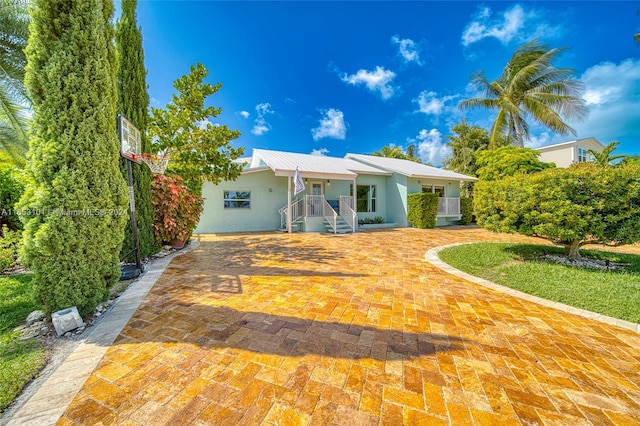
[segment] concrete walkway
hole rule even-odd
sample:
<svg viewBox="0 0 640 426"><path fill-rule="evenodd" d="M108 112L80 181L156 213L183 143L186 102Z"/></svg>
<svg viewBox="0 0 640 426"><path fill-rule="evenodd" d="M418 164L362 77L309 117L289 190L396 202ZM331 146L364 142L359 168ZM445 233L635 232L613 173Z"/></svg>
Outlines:
<svg viewBox="0 0 640 426"><path fill-rule="evenodd" d="M492 234L476 228L436 230L403 229L366 232L338 237L316 234L258 234L201 236L201 247L171 262L105 354L89 352L85 358L99 361L57 423L61 424L373 424L595 424L638 424L640 420L640 335L633 331L548 307L470 282L443 271L422 260L429 249L446 244L473 241L538 241L514 236Z"/></svg>

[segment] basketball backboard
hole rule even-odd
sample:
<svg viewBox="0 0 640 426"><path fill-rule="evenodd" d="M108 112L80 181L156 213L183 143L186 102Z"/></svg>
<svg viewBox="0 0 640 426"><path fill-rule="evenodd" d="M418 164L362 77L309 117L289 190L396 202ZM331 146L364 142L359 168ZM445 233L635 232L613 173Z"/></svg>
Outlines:
<svg viewBox="0 0 640 426"><path fill-rule="evenodd" d="M121 148L121 156L137 163L141 163L141 138L140 131L122 115L118 115L118 126Z"/></svg>

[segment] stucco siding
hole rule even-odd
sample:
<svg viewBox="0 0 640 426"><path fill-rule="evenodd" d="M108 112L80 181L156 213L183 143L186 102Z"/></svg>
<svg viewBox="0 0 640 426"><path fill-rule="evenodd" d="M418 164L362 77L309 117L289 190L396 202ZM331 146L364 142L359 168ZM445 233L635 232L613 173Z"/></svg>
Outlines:
<svg viewBox="0 0 640 426"><path fill-rule="evenodd" d="M195 233L215 233L274 230L280 227L280 216L277 211L281 207L287 202L287 177L275 177L273 172L269 170L259 172L243 174L235 181L222 182L218 185L213 185L210 181L203 184L204 210L197 227ZM224 208L223 195L225 191L251 191L251 208Z"/></svg>

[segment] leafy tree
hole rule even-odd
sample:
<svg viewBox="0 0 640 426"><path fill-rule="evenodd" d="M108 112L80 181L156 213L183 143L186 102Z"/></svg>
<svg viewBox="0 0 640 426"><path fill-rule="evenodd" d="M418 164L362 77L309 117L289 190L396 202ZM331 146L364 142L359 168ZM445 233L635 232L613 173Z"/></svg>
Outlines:
<svg viewBox="0 0 640 426"><path fill-rule="evenodd" d="M401 159L417 162L421 163L421 161L416 155L416 149L414 145L410 145L407 149L406 152L401 149L403 148L396 146L388 146L383 146L380 150L373 153L374 156Z"/></svg>
<svg viewBox="0 0 640 426"><path fill-rule="evenodd" d="M491 82L480 72L474 74L471 80L478 89L485 92L485 97L468 99L460 102L459 107L465 109L480 107L497 111L497 116L491 129L489 147L494 150L500 137L504 136L513 145L523 148L525 140L529 138L529 126L526 120L530 119L562 135L575 134L575 130L566 123L564 119L579 119L585 117L588 111L585 102L582 98L583 85L580 81L573 78L574 73L571 69L554 67L554 63L564 49L558 48L551 49L537 41L531 41L518 48L498 79Z"/></svg>
<svg viewBox="0 0 640 426"><path fill-rule="evenodd" d="M474 207L478 225L496 232L516 232L526 235L544 238L564 247L569 259L579 258L579 248L586 244L599 244L614 245L629 244L640 241L640 167L635 165L603 168L591 163L580 163L565 169L549 169L536 174L513 176L493 181L481 181L476 184Z"/></svg>
<svg viewBox="0 0 640 426"><path fill-rule="evenodd" d="M455 135L446 135L447 144L451 150L451 154L444 159L443 163L444 167L453 171L471 176L476 176L478 167L476 163L475 154L479 151L488 149L489 143L489 135L487 130L477 126L470 126L464 119L459 123L455 125L451 128Z"/></svg>
<svg viewBox="0 0 640 426"><path fill-rule="evenodd" d="M29 101L24 84L24 70L26 63L26 57L24 51L27 44L29 24L29 17L27 9L28 2L23 0L0 0L0 150L9 154L11 160L18 165L23 165L26 151L28 146L26 133L27 123L27 112Z"/></svg>
<svg viewBox="0 0 640 426"><path fill-rule="evenodd" d="M112 26L113 4L111 0L78 1L72 0L34 0L29 41L26 52L28 60L25 83L33 104L34 114L27 170L33 182L20 200L19 206L26 214L21 216L24 226L24 240L22 259L33 269L35 298L50 312L76 305L83 316L92 311L98 303L108 297L108 288L118 281L120 274L118 254L121 248L127 213L127 193L124 181L118 167L119 149L116 127L116 53L113 44L114 31Z"/></svg>
<svg viewBox="0 0 640 426"><path fill-rule="evenodd" d="M597 164L603 167L609 166L613 163L618 160L624 159L627 156L623 154L611 155L614 150L616 149L620 142L611 142L600 152L590 149L587 152L593 156L593 161Z"/></svg>
<svg viewBox="0 0 640 426"><path fill-rule="evenodd" d="M209 72L202 64L198 63L190 68L190 73L176 80L173 85L179 92L172 96L172 100L165 109L153 108L149 131L154 149L167 154L170 158L168 172L179 175L193 194L201 196L203 181L208 180L216 184L222 180L235 180L242 172L242 165L233 161L243 154L243 148L234 148L230 143L241 135L238 130L231 130L225 125L214 125L208 119L218 117L222 110L211 106L205 107L207 97L216 93L222 86L220 82L215 85L203 82Z"/></svg>
<svg viewBox="0 0 640 426"><path fill-rule="evenodd" d="M115 35L118 63L116 78L118 93L117 112L122 114L141 131L141 151L147 154L151 150L150 143L146 135L146 130L148 119L149 96L147 90L141 32L136 23L136 12L137 0L122 0L122 15L116 24ZM155 242L153 229L154 211L151 201L151 173L147 165L132 164L135 202L141 257L145 258L157 252L161 247ZM132 252L135 246L133 239L131 227L131 220L129 220L125 229L125 237L121 252L121 257ZM120 159L120 166L121 170L126 179L126 168L125 159Z"/></svg>
<svg viewBox="0 0 640 426"><path fill-rule="evenodd" d="M555 167L554 163L546 163L538 160L539 152L529 148L520 148L512 146L507 146L492 150L477 151L476 156L477 176L483 180L493 180L518 174L532 174L548 168Z"/></svg>

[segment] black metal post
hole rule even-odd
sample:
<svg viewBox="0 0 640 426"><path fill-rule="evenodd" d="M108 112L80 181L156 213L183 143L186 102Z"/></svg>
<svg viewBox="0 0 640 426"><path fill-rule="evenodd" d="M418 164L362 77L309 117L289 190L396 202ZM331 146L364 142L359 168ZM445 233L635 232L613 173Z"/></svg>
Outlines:
<svg viewBox="0 0 640 426"><path fill-rule="evenodd" d="M135 252L136 266L140 274L142 271L142 266L140 256L140 249L137 225L137 220L136 215L134 193L133 182L132 165L132 161L128 158L126 158L126 165L129 195L131 218L131 224L133 236L135 247Z"/></svg>

